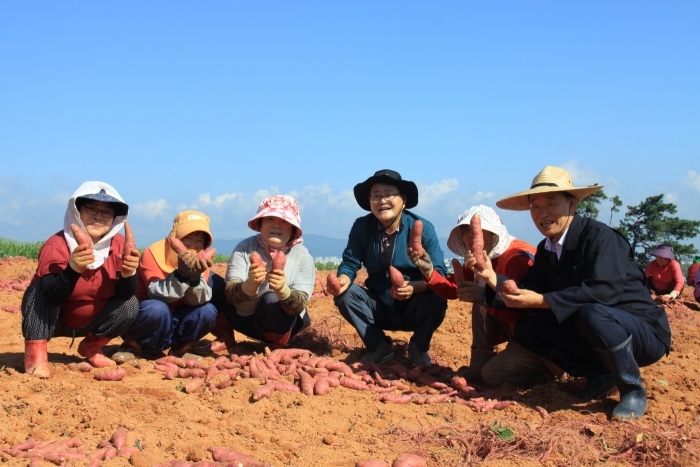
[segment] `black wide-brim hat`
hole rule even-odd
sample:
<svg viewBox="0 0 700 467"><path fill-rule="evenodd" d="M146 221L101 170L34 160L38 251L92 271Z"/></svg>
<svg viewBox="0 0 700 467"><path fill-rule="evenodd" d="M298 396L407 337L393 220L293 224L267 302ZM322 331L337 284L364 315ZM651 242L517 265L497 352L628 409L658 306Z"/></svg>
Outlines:
<svg viewBox="0 0 700 467"><path fill-rule="evenodd" d="M396 186L405 197L405 205L406 209L414 208L418 203L418 190L415 183L407 180L403 180L401 176L398 172L388 169L380 170L363 182L355 185L354 190L355 199L360 207L367 211L371 211L369 196L373 185L380 183Z"/></svg>

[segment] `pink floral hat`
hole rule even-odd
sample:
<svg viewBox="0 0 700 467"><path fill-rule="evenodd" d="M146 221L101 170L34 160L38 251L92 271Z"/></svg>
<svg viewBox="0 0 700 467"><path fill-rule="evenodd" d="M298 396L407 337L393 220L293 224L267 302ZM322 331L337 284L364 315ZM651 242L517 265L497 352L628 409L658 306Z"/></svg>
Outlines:
<svg viewBox="0 0 700 467"><path fill-rule="evenodd" d="M289 195L277 195L265 198L259 205L257 213L248 223L249 228L260 233L260 220L264 217L277 217L284 220L296 228L291 240L289 241L294 241L298 239L302 236L302 231L300 226L301 220L299 214L299 209L297 201Z"/></svg>

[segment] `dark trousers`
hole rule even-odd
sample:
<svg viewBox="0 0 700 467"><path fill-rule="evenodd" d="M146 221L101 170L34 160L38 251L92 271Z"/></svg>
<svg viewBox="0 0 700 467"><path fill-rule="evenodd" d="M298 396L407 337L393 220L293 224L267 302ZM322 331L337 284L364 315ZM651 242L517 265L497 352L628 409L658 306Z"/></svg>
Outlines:
<svg viewBox="0 0 700 467"><path fill-rule="evenodd" d="M202 305L183 305L171 312L167 304L159 300L151 299L140 302L138 317L128 331L126 335L140 345L143 350L163 351L174 345L181 346L198 341L212 330L216 320L217 310L210 302Z"/></svg>
<svg viewBox="0 0 700 467"><path fill-rule="evenodd" d="M40 282L37 282L26 290L22 300L22 332L25 339L30 340L49 340L53 337L82 337L90 333L97 337L116 338L128 329L138 314L138 300L133 296L128 299L113 297L108 300L98 314L94 316L88 324L79 328L70 328L62 320L63 310L61 306L49 303L44 297Z"/></svg>
<svg viewBox="0 0 700 467"><path fill-rule="evenodd" d="M543 310L532 316L525 316L519 319L515 325L515 337L523 347L541 356L549 359L573 376L591 376L609 373L594 349L604 350L613 349L631 336L632 352L639 367L647 366L659 360L668 350L646 323L633 315L622 310L598 304L586 304L576 313L560 324L550 310Z"/></svg>
<svg viewBox="0 0 700 467"><path fill-rule="evenodd" d="M239 315L235 310L235 306L231 305L224 310L225 315L234 330L240 332L248 337L278 346L286 346L290 338L297 334L303 329L310 325L310 319L307 311L298 316L290 316L284 312L275 293L267 293L259 300L254 314L246 316Z"/></svg>
<svg viewBox="0 0 700 467"><path fill-rule="evenodd" d="M413 331L411 339L420 351L425 352L429 350L433 334L442 323L446 314L447 300L441 298L431 291L414 295L406 301L392 300L390 307L379 300L371 292L356 284L351 284L344 294L335 297L334 301L341 314L357 331L368 351L372 351L378 347L382 340L388 340L383 330L402 331Z"/></svg>

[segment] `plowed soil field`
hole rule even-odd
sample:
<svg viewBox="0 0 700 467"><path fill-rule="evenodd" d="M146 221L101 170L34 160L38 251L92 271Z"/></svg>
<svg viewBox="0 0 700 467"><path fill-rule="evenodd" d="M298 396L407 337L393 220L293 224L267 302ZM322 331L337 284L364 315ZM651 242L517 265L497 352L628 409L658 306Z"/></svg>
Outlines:
<svg viewBox="0 0 700 467"><path fill-rule="evenodd" d="M354 466L356 462L376 457L391 464L400 452L412 452L425 458L429 466L536 466L605 465L687 466L700 464L700 329L700 314L692 309L692 294L686 289L682 300L667 308L673 331L673 346L669 356L642 371L649 398L648 414L636 422L610 421L609 414L619 399L617 395L589 403L577 403L569 394L581 389L584 381L567 377L529 388L507 387L475 389L486 399L517 399L517 403L500 410L478 412L469 406L447 403L421 405L386 403L374 400L378 393L335 387L322 397L279 391L254 403L251 396L262 383L256 378L242 378L214 395L208 388L189 394L182 391L183 379L166 380L148 359L125 363L126 375L120 382L101 382L94 379L94 372L69 371L66 364L82 361L69 338L55 338L48 343L52 377L45 381L23 374L23 343L20 312L22 291L0 291L0 448L5 466L28 465L31 459L11 456L6 451L29 438L39 441L79 438L86 459L54 461L63 465L86 465L101 440L108 440L120 426L128 429L127 444L141 449L132 455L101 461L104 467L136 466L147 467L179 459L190 463L212 461L211 447L226 446L275 466ZM317 291L308 308L313 324L292 344L352 365L363 353L361 341L340 316L330 297L323 295L326 271L318 273ZM435 366L431 373L437 380L449 382L454 370L468 363L471 340L471 304L450 302L445 322L436 333L430 353ZM20 283L33 275L37 262L16 258L0 262L0 278ZM231 352L239 355L264 354L265 346L237 334L238 344ZM391 333L397 348L395 363L409 366L406 354L409 333ZM438 390L404 379L413 392L430 393ZM117 350L119 339L106 346L106 354ZM211 364L217 356L208 356L202 362ZM49 466L49 461L40 458L37 465ZM223 274L223 264L214 267Z"/></svg>

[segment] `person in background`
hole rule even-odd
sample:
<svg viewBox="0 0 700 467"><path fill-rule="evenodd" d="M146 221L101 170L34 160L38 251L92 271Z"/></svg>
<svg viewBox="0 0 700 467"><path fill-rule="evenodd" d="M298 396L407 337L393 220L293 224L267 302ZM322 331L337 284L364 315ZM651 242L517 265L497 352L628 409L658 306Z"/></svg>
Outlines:
<svg viewBox="0 0 700 467"><path fill-rule="evenodd" d="M170 348L170 355L189 359L202 359L192 351L196 343L213 329L217 315L217 308L211 303L213 274L210 269L212 265L210 260L198 258L198 253L209 248L213 241L209 218L203 213L196 211L183 211L176 216L168 237L153 244L144 251L138 270L139 284L136 295L140 303L138 316L126 333L123 343L113 358L116 362L121 363L132 360L145 351L157 355Z"/></svg>
<svg viewBox="0 0 700 467"><path fill-rule="evenodd" d="M649 254L655 256L655 260L649 263L645 270L646 284L648 289L665 298L677 298L682 291L685 281L681 269L680 263L675 260L673 249L670 245L665 244L661 244Z"/></svg>
<svg viewBox="0 0 700 467"><path fill-rule="evenodd" d="M700 268L696 270L695 277L694 298L695 296L696 301L700 302Z"/></svg>
<svg viewBox="0 0 700 467"><path fill-rule="evenodd" d="M512 330L518 318L525 315L521 310L498 309L484 306L484 281L477 278L467 266L462 266L463 281L457 283L454 273L446 278L435 271L427 254L420 258L417 252L411 251L408 257L420 269L427 284L438 295L449 300L459 299L472 304L472 340L470 365L459 369L458 374L469 380L483 380L486 384L494 386L505 383L518 384L530 384L553 374L550 369L553 365L534 353L525 349L513 339ZM484 239L484 249L488 255L496 272L518 280L524 277L534 261L535 247L524 241L516 239L509 234L501 219L492 208L484 205L472 207L460 215L456 225L450 233L447 244L451 251L461 257L465 257L472 249L472 231L469 224L474 215L479 215ZM503 342L509 343L501 353L494 352L494 346Z"/></svg>
<svg viewBox="0 0 700 467"><path fill-rule="evenodd" d="M692 286L696 286L696 273L700 267L700 256L696 256L693 261L693 263L689 266L686 277L687 281L687 285Z"/></svg>
<svg viewBox="0 0 700 467"><path fill-rule="evenodd" d="M47 342L55 336L84 337L78 347L78 353L95 367L105 367L115 365L114 361L105 356L102 349L110 340L123 334L137 317L138 302L134 295L137 285L136 270L139 260L139 253L136 247L124 253L125 237L118 233L128 217L128 206L113 187L103 182L92 181L83 183L70 198L64 218L63 230L50 237L40 249L37 270L22 300L22 332L25 339L24 367L26 373L42 378L51 377L48 363Z"/></svg>
<svg viewBox="0 0 700 467"><path fill-rule="evenodd" d="M433 292L423 281L421 271L409 260L407 247L411 230L418 219L423 223L422 244L440 274L447 275L442 252L432 223L407 210L418 205L418 190L415 183L402 179L400 174L392 170L380 170L363 182L354 187L355 198L360 207L371 213L357 219L351 229L347 246L344 251L337 278L341 286L334 300L342 316L356 329L367 350L360 360L378 363L388 361L394 357L393 340L385 334L384 330L398 330L414 332L408 344L408 357L413 364L428 366L432 363L428 353L433 335L445 318L447 301ZM389 274L389 266L397 268L404 277L404 283L399 287L393 287ZM363 266L367 269L368 277L365 282L366 289L353 283L358 270Z"/></svg>
<svg viewBox="0 0 700 467"><path fill-rule="evenodd" d="M523 279L514 284L505 276L495 273L488 255L484 255L484 268L475 269L476 260L471 253L465 261L489 286L485 291L486 305L534 310L534 315L521 317L515 324L514 336L522 346L551 361L573 376L586 377L586 387L578 399L585 401L599 398L618 388L621 399L612 412L614 418L637 419L644 415L647 405L646 393L639 368L652 364L668 354L671 344L671 331L665 309L656 305L644 285L644 275L635 262L630 244L619 232L593 219L580 216L576 211L577 203L603 186L575 187L568 172L560 167L546 166L533 180L529 189L499 200L496 206L511 210L528 210L537 229L546 238L538 245L534 264Z"/></svg>
<svg viewBox="0 0 700 467"><path fill-rule="evenodd" d="M258 233L240 242L235 248L230 258L224 283L216 283L214 295L229 324L229 336L235 330L251 338L267 343L276 348L287 346L291 338L310 325L310 318L306 307L313 292L316 278L315 262L303 243L300 214L297 201L289 195L278 195L265 198L260 204L256 214L248 223L249 228ZM254 261L256 255L260 262Z"/></svg>

